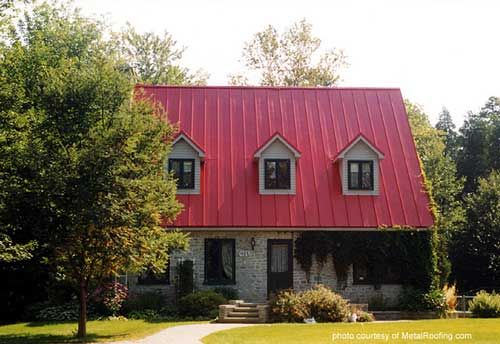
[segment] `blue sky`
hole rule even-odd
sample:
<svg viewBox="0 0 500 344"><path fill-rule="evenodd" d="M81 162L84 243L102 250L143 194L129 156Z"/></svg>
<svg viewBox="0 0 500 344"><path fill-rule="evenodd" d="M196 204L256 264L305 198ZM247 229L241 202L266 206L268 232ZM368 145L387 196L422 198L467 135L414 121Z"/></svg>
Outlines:
<svg viewBox="0 0 500 344"><path fill-rule="evenodd" d="M228 74L242 71L242 66L239 62L243 45L256 32L271 24L281 29L304 17L313 25L314 33L321 38L325 48L336 47L344 50L350 64L341 74L343 79L339 86L401 87L404 97L423 105L434 124L443 105L449 108L458 127L462 124L465 114L470 110L477 111L491 95L500 96L500 28L497 21L500 11L500 2L493 0L357 0L350 1L288 0L254 0L250 1L228 0L119 0L76 0L75 4L87 14L104 15L114 28L119 29L128 21L140 31L170 32L179 43L187 48L184 57L184 65L194 69L202 68L210 74L209 83L215 85L227 85Z"/></svg>

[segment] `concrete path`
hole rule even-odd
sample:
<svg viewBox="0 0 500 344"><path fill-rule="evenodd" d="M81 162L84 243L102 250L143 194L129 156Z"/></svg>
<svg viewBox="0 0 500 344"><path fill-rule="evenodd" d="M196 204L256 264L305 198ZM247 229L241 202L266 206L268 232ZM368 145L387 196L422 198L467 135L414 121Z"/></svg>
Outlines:
<svg viewBox="0 0 500 344"><path fill-rule="evenodd" d="M201 344L201 338L202 338L214 332L239 327L252 326L252 324L212 324L197 324L174 326L161 331L151 336L142 339L130 341L123 341L111 343L109 344Z"/></svg>

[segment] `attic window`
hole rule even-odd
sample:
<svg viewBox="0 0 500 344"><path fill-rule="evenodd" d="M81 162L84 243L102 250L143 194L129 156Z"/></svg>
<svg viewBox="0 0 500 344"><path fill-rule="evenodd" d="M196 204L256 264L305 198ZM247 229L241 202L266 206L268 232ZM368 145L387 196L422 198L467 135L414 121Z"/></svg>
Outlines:
<svg viewBox="0 0 500 344"><path fill-rule="evenodd" d="M349 190L373 190L374 180L374 174L373 161L359 161L350 160L348 163L348 186Z"/></svg>
<svg viewBox="0 0 500 344"><path fill-rule="evenodd" d="M194 189L195 183L195 159L169 159L169 171L173 172L174 177L177 181L177 189Z"/></svg>
<svg viewBox="0 0 500 344"><path fill-rule="evenodd" d="M264 159L265 167L265 189L282 189L286 190L290 189L290 181L291 177L290 168L290 159Z"/></svg>

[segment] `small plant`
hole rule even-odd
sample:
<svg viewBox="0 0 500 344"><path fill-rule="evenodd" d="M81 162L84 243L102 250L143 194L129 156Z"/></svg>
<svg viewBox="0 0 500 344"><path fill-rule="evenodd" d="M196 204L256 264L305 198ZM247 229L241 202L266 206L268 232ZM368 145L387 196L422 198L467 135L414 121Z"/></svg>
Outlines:
<svg viewBox="0 0 500 344"><path fill-rule="evenodd" d="M500 295L494 292L490 294L485 291L479 291L473 299L469 304L469 309L472 313L474 317L483 318L500 318Z"/></svg>
<svg viewBox="0 0 500 344"><path fill-rule="evenodd" d="M434 289L428 292L427 293L421 290L410 287L405 287L401 293L399 302L401 310L414 311L435 311L441 314L445 312L446 308L446 299L443 291L439 289Z"/></svg>
<svg viewBox="0 0 500 344"><path fill-rule="evenodd" d="M371 314L367 312L362 311L358 311L357 314L357 322L371 322L375 320L375 319L372 314Z"/></svg>
<svg viewBox="0 0 500 344"><path fill-rule="evenodd" d="M455 311L457 306L458 302L456 291L456 286L455 284L451 285L445 284L443 288L443 292L445 296L445 300L447 309L449 311Z"/></svg>
<svg viewBox="0 0 500 344"><path fill-rule="evenodd" d="M146 310L136 311L132 311L128 314L128 318L131 319L139 320L156 321L162 319L162 317L160 313L156 310L150 309L144 309Z"/></svg>
<svg viewBox="0 0 500 344"><path fill-rule="evenodd" d="M275 321L288 322L300 322L307 317L306 311L303 303L301 299L301 294L296 293L292 290L282 290L274 298L271 303L271 315Z"/></svg>
<svg viewBox="0 0 500 344"><path fill-rule="evenodd" d="M124 302L127 298L128 294L128 288L124 285L120 283L116 282L111 282L103 285L95 290L92 296L92 300L97 303L102 303L109 312L114 316L120 311Z"/></svg>
<svg viewBox="0 0 500 344"><path fill-rule="evenodd" d="M198 317L202 317L215 318L218 314L218 306L227 302L227 301L222 295L215 292L211 290L207 290L203 291L198 291L190 294L183 297L179 300L178 305L179 314L183 316Z"/></svg>
<svg viewBox="0 0 500 344"><path fill-rule="evenodd" d="M39 309L34 316L35 320L40 321L74 321L78 320L79 313L79 309L78 304L73 302L69 302L61 305L47 305ZM88 310L88 318L93 319L98 318L92 305L89 305Z"/></svg>

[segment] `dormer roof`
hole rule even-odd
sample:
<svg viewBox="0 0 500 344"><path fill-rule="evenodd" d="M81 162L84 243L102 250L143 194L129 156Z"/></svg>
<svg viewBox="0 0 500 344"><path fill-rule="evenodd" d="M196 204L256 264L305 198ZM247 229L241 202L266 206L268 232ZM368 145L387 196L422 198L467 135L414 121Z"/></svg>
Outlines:
<svg viewBox="0 0 500 344"><path fill-rule="evenodd" d="M334 159L334 161L341 159L343 159L345 156L357 143L362 142L367 146L377 155L378 159L384 159L385 156L380 149L375 146L371 141L362 134L360 134L357 136L352 140L338 153Z"/></svg>
<svg viewBox="0 0 500 344"><path fill-rule="evenodd" d="M187 143L195 150L201 160L205 157L205 152L201 147L200 145L199 145L183 131L181 130L176 136L172 142L172 146L174 145L181 140L183 140Z"/></svg>
<svg viewBox="0 0 500 344"><path fill-rule="evenodd" d="M291 151L295 157L296 158L300 158L301 154L299 150L282 136L279 132L276 132L266 141L255 151L254 156L257 159L261 157L262 153L274 143L274 142L279 141Z"/></svg>

